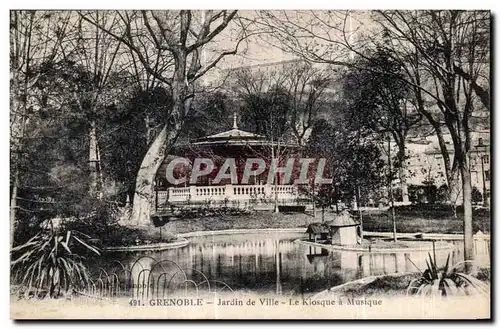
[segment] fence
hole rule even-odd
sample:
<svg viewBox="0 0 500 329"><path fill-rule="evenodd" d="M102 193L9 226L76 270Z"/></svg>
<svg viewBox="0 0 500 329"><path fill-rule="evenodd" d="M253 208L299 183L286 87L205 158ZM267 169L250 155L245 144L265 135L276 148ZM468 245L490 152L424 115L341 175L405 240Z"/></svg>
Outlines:
<svg viewBox="0 0 500 329"><path fill-rule="evenodd" d="M116 260L111 262L108 271L101 267L96 268L97 273L93 278L89 279L89 284L86 289L77 292L82 296L92 298L122 298L127 297L133 299L150 299L159 298L164 299L172 297L188 297L201 296L209 294L234 293L230 286L223 282L210 279L200 271L193 268L181 268L176 262L169 260L163 260L159 261L150 256L143 256L139 258L129 267Z"/></svg>

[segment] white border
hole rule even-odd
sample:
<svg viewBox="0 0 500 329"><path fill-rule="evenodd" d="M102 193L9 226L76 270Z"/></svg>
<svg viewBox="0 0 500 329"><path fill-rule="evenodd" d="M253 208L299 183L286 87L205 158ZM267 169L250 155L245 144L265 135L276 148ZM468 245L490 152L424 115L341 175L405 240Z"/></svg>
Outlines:
<svg viewBox="0 0 500 329"><path fill-rule="evenodd" d="M9 77L9 68L8 47L9 43L8 22L8 9L26 9L30 8L49 9L71 9L82 8L103 9L116 8L139 9L143 8L154 9L161 9L168 8L173 9L186 8L190 9L213 8L232 8L236 6L240 9L299 9L305 6L309 9L346 9L392 8L405 9L439 9L444 8L477 9L492 9L495 16L494 32L498 31L498 2L479 0L439 1L427 0L413 1L369 1L351 0L347 2L323 1L272 1L264 0L242 1L191 1L138 1L124 0L117 2L109 2L90 0L83 2L73 2L65 0L37 2L36 1L2 1L1 22L2 29L0 31L1 43L4 47L1 53L2 101L3 108L0 121L1 127L0 149L2 154L0 182L0 193L2 229L2 235L0 240L2 244L1 263L1 310L2 328L9 328L15 325L9 318L9 278L8 274L9 262L9 210L9 118L9 97L8 93ZM346 323L321 323L311 323L311 325L332 326L341 326L346 325L351 328L370 326L387 326L388 323L367 323L354 322ZM124 323L98 323L92 322L78 323L74 322L71 326L81 326L97 328L101 327L121 327ZM292 323L260 323L250 322L251 326L265 327L290 326ZM187 324L173 323L156 323L157 326L167 326L171 328L186 327ZM231 326L235 323L211 322L202 325L221 326ZM142 327L144 323L132 322L125 323L136 327ZM496 113L494 126L499 127L500 115ZM30 323L29 326L52 325L54 323ZM439 323L440 326L455 327L457 323ZM499 193L495 193L495 204L500 206L500 198ZM433 324L419 322L415 325L423 328ZM493 95L498 95L498 81L496 81ZM498 41L498 34L494 33L494 47ZM200 325L200 323L189 323L187 326L193 327ZM500 143L494 133L494 145ZM492 75L497 76L498 63ZM500 282L497 269L495 281ZM389 323L393 326L400 326L401 323ZM65 327L69 323L59 323ZM298 321L296 325L304 325ZM497 258L492 261L497 264ZM474 324L467 322L466 326ZM495 173L496 169L497 161L495 161ZM494 175L495 182L498 175ZM241 322L236 325L245 325Z"/></svg>

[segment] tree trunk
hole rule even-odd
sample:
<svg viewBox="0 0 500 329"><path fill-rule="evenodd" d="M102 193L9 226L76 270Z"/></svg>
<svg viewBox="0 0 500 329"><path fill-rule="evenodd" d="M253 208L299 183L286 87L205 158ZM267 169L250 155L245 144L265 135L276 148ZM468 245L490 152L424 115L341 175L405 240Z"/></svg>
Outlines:
<svg viewBox="0 0 500 329"><path fill-rule="evenodd" d="M363 234L364 236L363 229L363 217L361 207L361 194L360 187L358 184L356 194L358 212L359 216L360 226L360 238L363 239Z"/></svg>
<svg viewBox="0 0 500 329"><path fill-rule="evenodd" d="M407 179L406 173L407 167L406 160L405 139L404 141L405 136L401 136L401 140L398 144L399 149L398 152L399 169L398 176L399 176L403 203L409 203L409 197Z"/></svg>
<svg viewBox="0 0 500 329"><path fill-rule="evenodd" d="M461 173L455 165L450 170L447 175L448 189L448 195L449 200L448 201L452 207L454 212L454 216L456 219L456 207L462 203L463 203L463 183L461 187L460 181L460 177Z"/></svg>
<svg viewBox="0 0 500 329"><path fill-rule="evenodd" d="M19 171L20 170L16 169L15 174L14 181L11 198L10 205L10 246L11 250L14 245L15 229L16 221L17 199L18 192L19 178Z"/></svg>
<svg viewBox="0 0 500 329"><path fill-rule="evenodd" d="M132 213L130 222L134 225L149 225L154 197L154 182L157 171L163 162L170 148L177 138L183 124L183 118L186 108L190 108L190 100L187 100L188 88L188 83L186 79L186 52L179 49L175 53L175 66L174 77L172 85L172 91L173 107L165 125L158 135L151 144L141 164L136 180L135 192L134 196Z"/></svg>
<svg viewBox="0 0 500 329"><path fill-rule="evenodd" d="M90 195L97 197L99 200L101 197L102 187L100 183L100 168L101 170L100 161L98 148L97 135L96 130L95 121L92 120L90 129L89 134L89 156L90 178Z"/></svg>
<svg viewBox="0 0 500 329"><path fill-rule="evenodd" d="M19 88L19 72L14 72L14 75L11 84L13 91L11 94L11 110L20 111L20 120L16 122L15 118L17 117L15 113L10 113L11 117L14 121L11 125L10 135L11 145L11 152L13 151L15 159L13 164L14 168L14 179L10 203L10 247L12 248L14 244L15 231L17 218L17 200L20 181L20 172L19 167L22 160L22 151L24 147L24 134L26 130L27 118L27 81L24 79L24 85L22 89Z"/></svg>
<svg viewBox="0 0 500 329"><path fill-rule="evenodd" d="M460 171L461 173L463 193L464 220L464 260L474 260L473 245L472 218L472 196L471 177L467 159L465 160L464 166L462 166Z"/></svg>
<svg viewBox="0 0 500 329"><path fill-rule="evenodd" d="M153 184L155 176L165 157L167 150L171 144L172 139L172 133L167 133L167 126L166 124L153 142L149 148L141 164L136 180L135 194L134 194L132 214L129 222L133 225L146 225L150 224L150 217L152 209L152 203L154 196L154 191Z"/></svg>
<svg viewBox="0 0 500 329"><path fill-rule="evenodd" d="M409 197L407 180L406 171L406 167L403 163L399 171L399 176L401 189L402 195L402 200L405 204L409 203Z"/></svg>
<svg viewBox="0 0 500 329"><path fill-rule="evenodd" d="M312 190L312 195L313 211L313 218L316 219L316 205L315 192L315 188L313 185Z"/></svg>

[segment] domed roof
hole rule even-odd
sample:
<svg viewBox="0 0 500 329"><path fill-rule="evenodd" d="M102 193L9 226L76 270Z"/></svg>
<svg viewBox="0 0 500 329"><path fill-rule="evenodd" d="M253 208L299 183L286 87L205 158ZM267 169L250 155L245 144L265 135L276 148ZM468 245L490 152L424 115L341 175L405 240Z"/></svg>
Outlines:
<svg viewBox="0 0 500 329"><path fill-rule="evenodd" d="M202 139L207 140L218 140L225 139L244 138L250 138L263 139L264 137L260 135L240 130L237 128L233 128L233 129L223 132L208 136L202 138Z"/></svg>
<svg viewBox="0 0 500 329"><path fill-rule="evenodd" d="M237 123L237 117L235 112L234 117L233 126L231 130L199 138L192 141L190 145L195 146L213 146L217 145L232 146L274 146L278 145L293 149L301 147L298 144L272 141L268 140L266 136L261 135L245 131L239 129Z"/></svg>
<svg viewBox="0 0 500 329"><path fill-rule="evenodd" d="M245 131L239 129L237 123L237 117L235 112L233 119L233 129L219 133L199 138L195 140L192 144L200 146L200 145L221 144L233 144L238 145L242 144L252 145L266 143L266 137L261 135Z"/></svg>

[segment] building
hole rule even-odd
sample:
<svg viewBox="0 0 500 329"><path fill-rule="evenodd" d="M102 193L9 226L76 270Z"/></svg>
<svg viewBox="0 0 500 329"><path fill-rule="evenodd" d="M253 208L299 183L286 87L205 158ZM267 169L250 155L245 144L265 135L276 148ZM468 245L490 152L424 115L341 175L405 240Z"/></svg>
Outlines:
<svg viewBox="0 0 500 329"><path fill-rule="evenodd" d="M328 220L323 224L329 228L331 241L331 244L350 245L354 245L358 244L358 228L360 225L360 223L356 222L353 217L348 211L344 210L341 214L332 214L333 218L334 219Z"/></svg>
<svg viewBox="0 0 500 329"><path fill-rule="evenodd" d="M410 141L407 145L407 155L408 157L406 165L407 175L407 184L415 186L433 185L439 187L447 184L446 172L442 153L435 136L431 136L423 139ZM483 131L473 132L471 137L472 143L469 155L472 187L477 189L482 195L483 201L488 202L491 192L490 142L490 131ZM443 135L450 157L450 162L453 163L454 150L450 135Z"/></svg>

